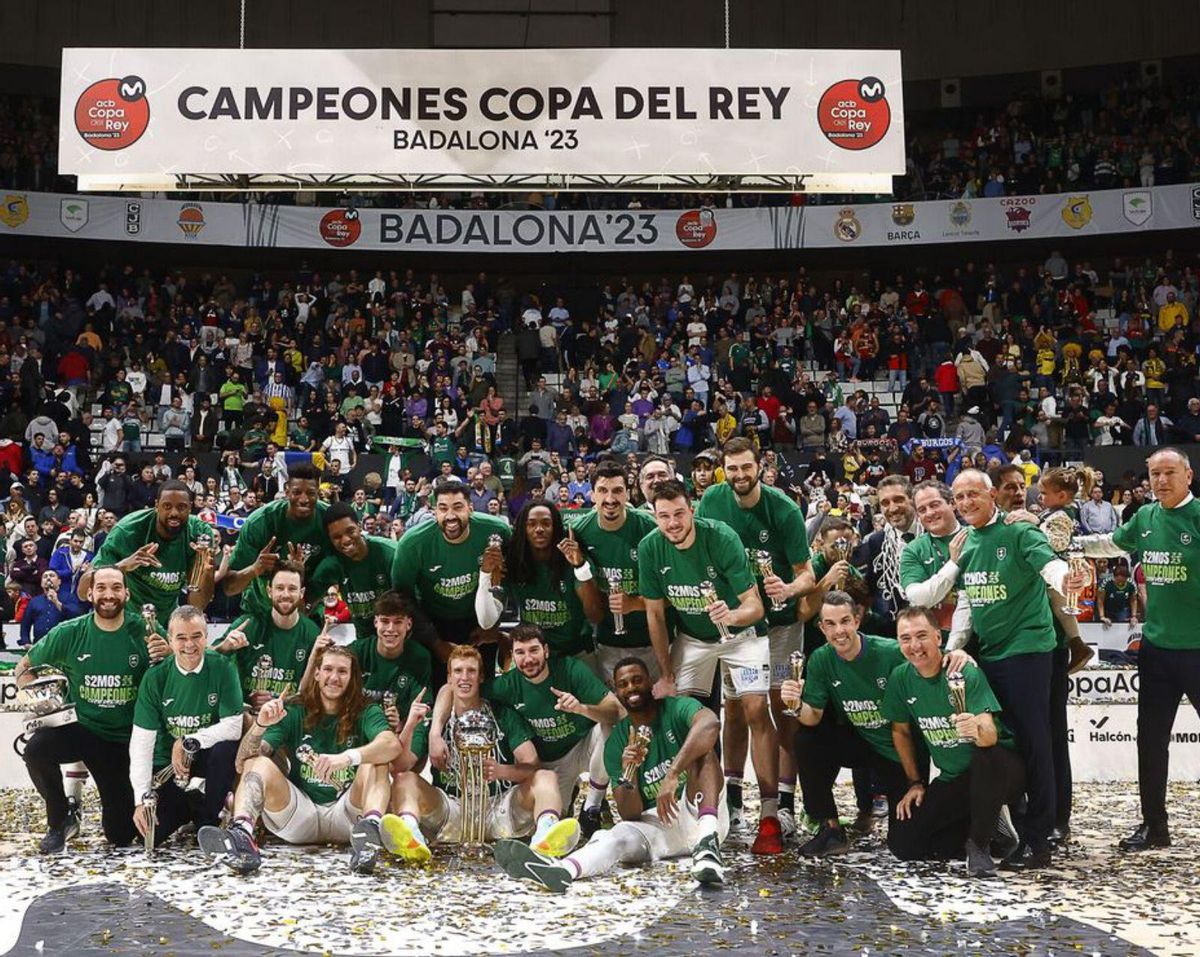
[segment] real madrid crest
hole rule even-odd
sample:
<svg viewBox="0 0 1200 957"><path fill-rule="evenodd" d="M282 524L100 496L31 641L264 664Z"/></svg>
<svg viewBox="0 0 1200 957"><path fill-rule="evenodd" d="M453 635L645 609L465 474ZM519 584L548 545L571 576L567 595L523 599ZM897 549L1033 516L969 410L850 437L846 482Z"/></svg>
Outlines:
<svg viewBox="0 0 1200 957"><path fill-rule="evenodd" d="M844 242L854 242L861 234L862 228L853 208L845 208L840 210L838 218L834 226L834 233L837 239Z"/></svg>

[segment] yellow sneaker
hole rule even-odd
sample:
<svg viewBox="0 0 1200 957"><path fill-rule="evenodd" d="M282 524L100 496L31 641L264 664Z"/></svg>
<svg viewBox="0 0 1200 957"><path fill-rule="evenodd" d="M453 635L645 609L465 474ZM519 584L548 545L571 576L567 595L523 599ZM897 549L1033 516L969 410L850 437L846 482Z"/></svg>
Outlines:
<svg viewBox="0 0 1200 957"><path fill-rule="evenodd" d="M380 822L380 829L383 846L388 852L399 857L405 862L415 864L427 864L431 859L431 850L419 834L414 832L408 823L400 816L388 813L384 815Z"/></svg>
<svg viewBox="0 0 1200 957"><path fill-rule="evenodd" d="M579 822L574 818L563 818L556 822L536 844L532 845L533 850L537 853L546 857L555 858L561 858L570 853L578 845L580 834Z"/></svg>

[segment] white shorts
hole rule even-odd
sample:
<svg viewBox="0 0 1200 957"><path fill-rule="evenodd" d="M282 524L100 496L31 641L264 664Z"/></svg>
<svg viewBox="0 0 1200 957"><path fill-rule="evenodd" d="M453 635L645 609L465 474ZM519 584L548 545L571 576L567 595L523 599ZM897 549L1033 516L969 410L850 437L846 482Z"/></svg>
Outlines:
<svg viewBox="0 0 1200 957"><path fill-rule="evenodd" d="M632 657L642 661L648 668L652 682L657 681L660 676L660 672L657 657L652 647L621 647L599 644L596 647L597 673L607 686L613 687L613 673L617 663L625 658Z"/></svg>
<svg viewBox="0 0 1200 957"><path fill-rule="evenodd" d="M553 771L556 775L560 791L561 807L564 817L571 813L571 800L576 786L584 775L599 782L608 780L603 768L603 753L610 729L596 723L589 734L580 740L567 754L556 760L541 762L541 767Z"/></svg>
<svg viewBox="0 0 1200 957"><path fill-rule="evenodd" d="M791 624L774 626L768 629L768 636L770 652L771 676L770 689L777 689L781 687L782 682L792 677L790 655L796 651L803 651L805 623L795 622Z"/></svg>
<svg viewBox="0 0 1200 957"><path fill-rule="evenodd" d="M362 815L362 810L350 804L350 788L331 804L317 805L302 790L289 780L289 798L287 806L280 812L264 810L263 821L269 831L288 843L298 845L327 843L344 844L349 843L352 828Z"/></svg>
<svg viewBox="0 0 1200 957"><path fill-rule="evenodd" d="M722 681L727 697L735 699L752 694L768 694L771 684L770 645L766 635L758 635L753 628L747 628L736 637L726 642L704 642L679 632L671 646L672 663L675 672L676 686L678 694L706 697L710 694L718 662L721 667Z"/></svg>
<svg viewBox="0 0 1200 957"><path fill-rule="evenodd" d="M533 833L535 824L532 807L528 810L521 808L516 800L517 788L515 786L490 799L487 814L487 840L508 839L528 836ZM451 796L440 789L436 789L440 799L440 807L427 817L420 821L421 828L427 839L449 844L462 843L462 806L460 798Z"/></svg>
<svg viewBox="0 0 1200 957"><path fill-rule="evenodd" d="M699 804L688 801L686 795L679 803L679 813L673 825L665 825L659 820L656 809L645 811L638 820L618 823L613 829L626 827L638 832L644 840L649 850L650 860L658 861L690 854L698 838ZM718 814L718 841L724 843L730 829L729 814L725 793L724 785L717 804ZM607 832L602 830L596 832L592 840L602 839Z"/></svg>

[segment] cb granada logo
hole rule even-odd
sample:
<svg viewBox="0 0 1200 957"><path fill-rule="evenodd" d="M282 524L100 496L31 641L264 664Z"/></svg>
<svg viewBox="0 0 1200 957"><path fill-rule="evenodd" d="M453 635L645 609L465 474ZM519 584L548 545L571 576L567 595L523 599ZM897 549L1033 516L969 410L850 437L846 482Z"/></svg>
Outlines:
<svg viewBox="0 0 1200 957"><path fill-rule="evenodd" d="M835 83L824 92L818 104L818 123L826 138L836 146L849 150L864 150L874 146L882 140L890 127L891 113L883 82L874 76L860 79L847 79Z"/></svg>
<svg viewBox="0 0 1200 957"><path fill-rule="evenodd" d="M717 224L714 211L710 209L688 210L678 217L675 230L677 238L681 244L689 248L703 248L710 244L715 238L717 231Z"/></svg>
<svg viewBox="0 0 1200 957"><path fill-rule="evenodd" d="M150 112L145 81L136 75L118 79L111 78L98 81L90 85L77 100L74 113L76 129L85 142L98 149L112 151L124 149L134 144L144 134L149 122Z"/></svg>
<svg viewBox="0 0 1200 957"><path fill-rule="evenodd" d="M325 242L334 247L341 248L351 246L360 238L362 226L358 211L351 209L337 208L329 211L322 218L319 225L320 233Z"/></svg>

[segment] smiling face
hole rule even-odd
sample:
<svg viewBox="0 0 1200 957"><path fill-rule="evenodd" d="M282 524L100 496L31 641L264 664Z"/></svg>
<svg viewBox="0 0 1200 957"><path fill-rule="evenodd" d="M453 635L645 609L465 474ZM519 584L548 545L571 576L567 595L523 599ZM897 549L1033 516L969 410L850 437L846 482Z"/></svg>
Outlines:
<svg viewBox="0 0 1200 957"><path fill-rule="evenodd" d="M515 640L512 647L513 661L518 670L528 679L535 679L542 675L548 668L548 650L545 644L539 638L529 638L521 640Z"/></svg>
<svg viewBox="0 0 1200 957"><path fill-rule="evenodd" d="M203 616L198 615L194 617L175 617L170 621L168 631L169 642L177 663L186 671L191 671L198 667L204 654L207 643L207 623Z"/></svg>
<svg viewBox="0 0 1200 957"><path fill-rule="evenodd" d="M643 467L639 476L639 484L644 500L650 501L654 489L673 477L672 471L666 462L656 460L648 463Z"/></svg>
<svg viewBox="0 0 1200 957"><path fill-rule="evenodd" d="M346 516L329 524L326 529L331 544L334 550L349 559L359 561L365 558L368 552L368 547L363 535L362 529L352 517Z"/></svg>
<svg viewBox="0 0 1200 957"><path fill-rule="evenodd" d="M852 604L838 605L826 603L821 608L819 625L822 632L838 656L844 660L852 660L858 655L861 648L861 639L858 631L861 620L861 615Z"/></svg>
<svg viewBox="0 0 1200 957"><path fill-rule="evenodd" d="M985 476L975 471L969 471L961 474L954 480L953 491L955 506L965 522L973 527L980 528L987 524L995 509L990 486Z"/></svg>
<svg viewBox="0 0 1200 957"><path fill-rule="evenodd" d="M554 525L553 516L548 506L540 505L531 509L526 518L526 534L531 547L536 551L546 551L553 547L554 541ZM568 490L563 486L559 491L560 500L566 498Z"/></svg>
<svg viewBox="0 0 1200 957"><path fill-rule="evenodd" d="M298 572L290 570L277 571L267 587L267 595L274 611L282 617L286 618L297 609L302 599L303 589L301 577Z"/></svg>
<svg viewBox="0 0 1200 957"><path fill-rule="evenodd" d="M915 497L916 513L922 527L932 535L943 536L951 533L957 528L958 522L952 505L946 501L937 489L927 488L917 492Z"/></svg>
<svg viewBox="0 0 1200 957"><path fill-rule="evenodd" d="M459 703L469 705L477 702L480 683L480 669L478 661L472 657L457 657L450 661L448 667L448 683L451 687L453 696Z"/></svg>
<svg viewBox="0 0 1200 957"><path fill-rule="evenodd" d="M1194 475L1185 458L1174 450L1165 450L1151 455L1148 468L1151 487L1158 501L1166 508L1175 508L1185 498L1189 491Z"/></svg>
<svg viewBox="0 0 1200 957"><path fill-rule="evenodd" d="M328 703L337 703L345 693L351 681L353 666L353 660L349 653L338 646L331 646L323 652L316 674L316 683L322 698Z"/></svg>
<svg viewBox="0 0 1200 957"><path fill-rule="evenodd" d="M453 490L439 495L434 508L435 518L447 542L456 543L465 539L469 533L469 523L471 507L465 492Z"/></svg>
<svg viewBox="0 0 1200 957"><path fill-rule="evenodd" d="M165 538L174 539L182 532L186 525L188 517L191 513L191 494L185 490L172 490L160 493L155 506L157 517L156 525L158 533Z"/></svg>
<svg viewBox="0 0 1200 957"><path fill-rule="evenodd" d="M93 605L96 616L108 620L116 619L123 613L128 597L124 576L118 568L106 567L95 571L88 598Z"/></svg>
<svg viewBox="0 0 1200 957"><path fill-rule="evenodd" d="M879 502L880 508L887 522L899 531L905 531L911 526L915 516L915 512L909 491L901 485L887 485L879 491Z"/></svg>
<svg viewBox="0 0 1200 957"><path fill-rule="evenodd" d="M628 711L640 711L652 701L650 676L644 665L627 664L617 669L614 675L614 692L623 707Z"/></svg>
<svg viewBox="0 0 1200 957"><path fill-rule="evenodd" d="M660 498L654 504L654 517L659 529L670 543L677 546L684 545L694 532L694 517L691 504L684 496L670 499Z"/></svg>
<svg viewBox="0 0 1200 957"><path fill-rule="evenodd" d="M901 618L897 624L897 637L900 648L905 658L924 676L931 676L941 669L941 633L923 614Z"/></svg>

